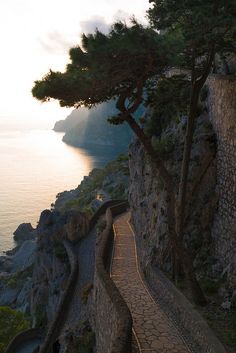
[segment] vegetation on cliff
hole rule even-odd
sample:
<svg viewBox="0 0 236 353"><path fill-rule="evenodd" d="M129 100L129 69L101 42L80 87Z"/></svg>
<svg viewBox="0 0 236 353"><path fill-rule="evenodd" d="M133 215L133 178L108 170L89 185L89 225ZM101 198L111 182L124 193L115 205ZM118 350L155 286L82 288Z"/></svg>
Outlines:
<svg viewBox="0 0 236 353"><path fill-rule="evenodd" d="M88 176L84 177L84 179L76 189L69 191L65 191L58 194L55 203L53 207L57 210L61 211L72 210L72 209L82 211L91 216L104 201L111 199L127 199L129 179L129 174L128 159L127 155L121 155L114 160L110 162L102 169L98 168L93 169Z"/></svg>
<svg viewBox="0 0 236 353"><path fill-rule="evenodd" d="M21 312L17 311L5 306L6 307L0 307L0 353L4 353L5 349L6 351L7 346L11 340L13 338L19 333L29 328L31 326L30 325L24 314Z"/></svg>
<svg viewBox="0 0 236 353"><path fill-rule="evenodd" d="M149 11L149 16L152 27L145 27L133 20L131 27L119 22L114 24L107 36L97 30L94 34L83 35L82 42L82 48L77 47L70 50L70 56L71 62L64 73L51 71L40 81L36 81L32 91L34 96L43 101L47 101L52 98L60 100L61 106L71 106L78 107L82 105L91 107L99 103L115 98L119 113L109 119L111 123L116 125L127 123L142 143L146 152L151 159L165 187L167 198L168 230L173 257L176 279L182 266L190 285L195 302L204 304L206 301L195 274L192 256L183 242L184 231L188 217L187 202L189 167L195 121L198 115L198 106L202 89L208 76L212 69L216 53L223 55L233 50L234 46L235 20L235 0L226 2L209 0L197 3L191 0L186 1L152 0L153 7ZM176 180L165 165L165 159L152 144L152 139L135 120L134 114L143 102L144 92L148 92L148 102L155 105L155 94L162 79L171 66L177 66L187 71L181 85L189 85L188 98L185 102L184 109L188 117L181 171L180 180ZM173 97L178 91L177 80L172 87ZM179 114L183 106L180 98L177 102ZM169 119L162 109L161 120ZM166 30L159 33L162 28ZM169 79L169 84L174 83ZM168 101L162 104L168 105Z"/></svg>

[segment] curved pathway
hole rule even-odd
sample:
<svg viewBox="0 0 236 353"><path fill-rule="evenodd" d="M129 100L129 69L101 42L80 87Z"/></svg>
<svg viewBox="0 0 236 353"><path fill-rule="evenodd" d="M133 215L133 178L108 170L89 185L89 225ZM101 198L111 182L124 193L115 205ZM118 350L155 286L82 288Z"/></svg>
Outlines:
<svg viewBox="0 0 236 353"><path fill-rule="evenodd" d="M30 329L20 333L14 337L8 346L5 352L6 353L32 353L37 352L40 346L43 341L43 337L42 333L38 330L36 329Z"/></svg>
<svg viewBox="0 0 236 353"><path fill-rule="evenodd" d="M137 341L139 352L156 353L190 353L191 351L185 343L177 329L164 313L159 304L155 302L143 281L139 272L137 261L135 238L131 227L129 223L130 213L125 213L118 217L114 222L114 231L115 235L113 257L111 267L111 277L128 305L132 315L133 321L133 333Z"/></svg>
<svg viewBox="0 0 236 353"><path fill-rule="evenodd" d="M17 349L17 353L31 353L35 352L37 348L39 348L43 340L41 339L34 339L34 340L26 342L19 347Z"/></svg>

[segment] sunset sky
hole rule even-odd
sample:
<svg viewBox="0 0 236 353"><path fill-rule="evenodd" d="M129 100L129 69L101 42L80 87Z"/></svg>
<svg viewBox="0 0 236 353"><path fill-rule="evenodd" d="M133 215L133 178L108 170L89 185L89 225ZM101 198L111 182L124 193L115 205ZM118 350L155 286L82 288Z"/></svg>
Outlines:
<svg viewBox="0 0 236 353"><path fill-rule="evenodd" d="M0 120L5 120L17 123L29 120L49 124L68 115L71 109L61 108L55 103L42 104L31 98L31 90L34 80L39 79L51 68L55 70L63 70L68 60L68 49L79 43L81 32L92 32L96 27L106 30L115 19L127 19L132 15L145 22L145 12L149 6L148 0L120 0L116 2L112 0L39 0L1 0L0 7L0 41L1 45L0 74L1 79Z"/></svg>

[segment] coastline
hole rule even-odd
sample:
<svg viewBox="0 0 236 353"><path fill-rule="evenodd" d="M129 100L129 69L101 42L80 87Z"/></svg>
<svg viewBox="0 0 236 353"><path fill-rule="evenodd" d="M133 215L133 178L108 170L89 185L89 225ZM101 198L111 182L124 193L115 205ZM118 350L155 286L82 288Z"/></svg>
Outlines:
<svg viewBox="0 0 236 353"><path fill-rule="evenodd" d="M23 222L30 222L35 227L39 219L40 213L44 208L49 208L59 192L75 188L92 169L98 164L94 156L90 155L84 150L66 145L61 141L62 135L51 130L31 130L21 131L2 131L0 135L0 147L1 151L0 162L2 166L0 181L1 186L0 203L2 206L0 210L0 254L12 248L15 244L12 239L12 234L16 230L17 226Z"/></svg>
<svg viewBox="0 0 236 353"><path fill-rule="evenodd" d="M14 246L5 252L0 258L0 306L8 306L31 315L32 311L30 304L31 288L38 284L34 273L38 271L38 268L44 267L44 261L50 268L50 263L54 263L53 268L62 266L60 261L65 262L64 254L57 244L58 237L65 236L72 239L82 232L91 216L104 202L114 198L119 199L123 199L127 197L129 179L128 164L127 156L123 155L107 164L104 169L94 168L88 175L84 177L79 186L74 189L67 191L63 191L58 194L50 210L42 210L37 227L32 227L31 223L26 223L20 224L14 234L15 240ZM51 248L51 256L42 251L42 247L46 249ZM67 273L66 270L60 270L59 273ZM45 242L49 244L45 248ZM57 293L55 288L53 294Z"/></svg>

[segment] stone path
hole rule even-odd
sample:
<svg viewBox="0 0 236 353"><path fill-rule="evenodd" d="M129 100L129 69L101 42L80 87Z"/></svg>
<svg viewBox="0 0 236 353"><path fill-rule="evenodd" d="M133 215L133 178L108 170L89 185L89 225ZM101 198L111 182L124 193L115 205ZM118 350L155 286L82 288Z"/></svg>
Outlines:
<svg viewBox="0 0 236 353"><path fill-rule="evenodd" d="M127 303L131 312L133 320L133 332L137 342L140 352L155 353L191 353L191 351L181 337L173 323L168 319L159 305L153 300L140 276L137 264L136 248L134 235L128 221L130 217L129 212L117 217L114 223L115 238L112 265L111 266L111 276L123 297Z"/></svg>
<svg viewBox="0 0 236 353"><path fill-rule="evenodd" d="M39 347L42 342L42 340L38 339L33 339L33 340L26 342L19 346L17 348L16 352L19 353L31 353L35 352L36 348Z"/></svg>

